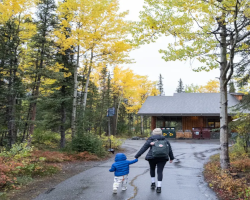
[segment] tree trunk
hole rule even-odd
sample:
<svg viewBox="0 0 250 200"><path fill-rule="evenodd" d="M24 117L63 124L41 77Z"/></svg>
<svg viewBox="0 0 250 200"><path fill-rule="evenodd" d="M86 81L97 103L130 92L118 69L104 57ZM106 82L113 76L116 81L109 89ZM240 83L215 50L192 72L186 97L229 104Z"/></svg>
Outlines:
<svg viewBox="0 0 250 200"><path fill-rule="evenodd" d="M31 136L33 135L34 129L34 125L36 117L36 113L37 101L39 94L40 87L41 81L41 76L40 72L36 72L37 79L35 81L35 85L34 89L32 93L32 101L33 101L31 105L31 125L30 125L27 137L28 141L28 145L31 145ZM43 43L40 57L40 66L39 64L39 60L37 57L36 64L36 70L41 69L42 69L43 63L44 45Z"/></svg>
<svg viewBox="0 0 250 200"><path fill-rule="evenodd" d="M26 120L23 132L22 142L26 141L25 140L26 130L27 132L28 126L28 121L30 117L31 107L32 106L30 102L29 107Z"/></svg>
<svg viewBox="0 0 250 200"><path fill-rule="evenodd" d="M102 128L103 116L104 110L105 96L105 88L102 94L102 98L101 107L100 115L99 128L99 134L101 137L102 133Z"/></svg>
<svg viewBox="0 0 250 200"><path fill-rule="evenodd" d="M115 122L115 131L114 129L116 135L117 133L117 128L118 122L119 112L120 106L122 99L122 97L118 97L118 104L116 109L115 107L115 113L116 111L115 118L116 118L114 122Z"/></svg>
<svg viewBox="0 0 250 200"><path fill-rule="evenodd" d="M65 107L64 102L62 102L61 107L61 122L60 131L61 135L60 144L60 148L64 148L65 146L65 129L66 115L66 111Z"/></svg>
<svg viewBox="0 0 250 200"><path fill-rule="evenodd" d="M17 67L18 67L17 58L18 54L17 53L17 48L19 45L18 41L16 41L17 43L14 49L10 49L7 53L7 55L11 55L10 63L9 68L10 66L8 81L9 79L8 87L8 91L9 93L7 97L8 101L8 125L8 130L9 144L10 149L14 143L15 145L16 137L16 130L15 125L16 127L15 120L16 115L15 108L16 98L17 92L15 86ZM13 38L14 37L10 36L8 38L9 43L12 43ZM12 26L10 25L9 29L12 31ZM14 53L11 52L14 50Z"/></svg>
<svg viewBox="0 0 250 200"><path fill-rule="evenodd" d="M8 98L8 105L9 103L8 108L8 132L9 144L10 149L15 142L14 139L14 108L13 110L14 104L14 99L13 94L10 94ZM13 85L12 80L10 80L9 85L9 92L13 93ZM12 79L11 77L10 79Z"/></svg>
<svg viewBox="0 0 250 200"><path fill-rule="evenodd" d="M116 100L117 99L115 95L114 98L113 107L115 108L115 112L113 117L112 118L112 129L113 135L116 135L116 118L117 120L116 116L117 112L116 111L116 103L117 105Z"/></svg>
<svg viewBox="0 0 250 200"><path fill-rule="evenodd" d="M131 133L131 114L128 114L128 129L129 135L133 135Z"/></svg>
<svg viewBox="0 0 250 200"><path fill-rule="evenodd" d="M10 149L14 143L15 145L15 108L16 96L16 92L14 87L15 81L15 65L13 65L14 62L11 58L10 64L10 68L9 83L8 88L9 92L8 97L8 130L9 144Z"/></svg>
<svg viewBox="0 0 250 200"><path fill-rule="evenodd" d="M37 102L36 102L38 98L40 85L41 77L41 75L38 75L37 83L37 87L36 85L35 90L33 94L34 94L33 97L33 99L31 99L35 102L32 103L32 107L31 111L32 109L31 116L31 123L29 131L28 139L28 143L30 146L31 142L31 136L33 135L34 129L34 125L36 117L36 114Z"/></svg>
<svg viewBox="0 0 250 200"><path fill-rule="evenodd" d="M141 135L145 134L144 133L144 129L143 116L141 114Z"/></svg>
<svg viewBox="0 0 250 200"><path fill-rule="evenodd" d="M230 165L229 159L228 142L228 110L227 104L228 106L227 93L227 86L225 86L227 72L226 74L225 72L227 65L227 55L226 34L226 26L224 22L222 22L221 25L221 55L220 76L220 125L220 144L221 148L220 155L220 160L221 168L224 169L228 169Z"/></svg>
<svg viewBox="0 0 250 200"><path fill-rule="evenodd" d="M84 94L83 107L83 111L86 109L86 105L88 92L88 88L89 84L90 76L92 68L93 60L93 49L92 47L91 52L90 64L87 76L87 80L86 81ZM83 116L84 114L85 113L83 112Z"/></svg>
<svg viewBox="0 0 250 200"><path fill-rule="evenodd" d="M77 72L79 65L80 48L79 44L78 46L77 59L77 64L74 68L74 86L73 97L73 101L72 118L71 126L72 134L72 138L76 137L75 136L76 128L76 114L77 98L77 89L78 85L77 76Z"/></svg>
<svg viewBox="0 0 250 200"><path fill-rule="evenodd" d="M64 148L65 146L65 130L66 114L65 102L64 99L61 103L61 120L60 131L61 137L60 144L60 148ZM65 98L65 94L66 86L64 85L61 90L63 95L63 98Z"/></svg>

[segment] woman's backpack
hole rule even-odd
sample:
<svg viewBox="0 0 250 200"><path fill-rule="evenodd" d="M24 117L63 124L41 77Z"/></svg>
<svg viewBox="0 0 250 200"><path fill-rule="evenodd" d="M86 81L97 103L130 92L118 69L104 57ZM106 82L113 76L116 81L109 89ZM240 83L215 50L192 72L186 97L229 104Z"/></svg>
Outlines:
<svg viewBox="0 0 250 200"><path fill-rule="evenodd" d="M166 140L156 140L155 139L154 144L152 147L152 155L154 158L167 157L169 156L169 146Z"/></svg>

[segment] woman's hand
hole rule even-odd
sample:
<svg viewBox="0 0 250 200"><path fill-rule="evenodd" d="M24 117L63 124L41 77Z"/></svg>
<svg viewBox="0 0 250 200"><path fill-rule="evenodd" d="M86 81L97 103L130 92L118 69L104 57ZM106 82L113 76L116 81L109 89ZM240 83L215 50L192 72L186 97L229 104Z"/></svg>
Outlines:
<svg viewBox="0 0 250 200"><path fill-rule="evenodd" d="M149 144L153 146L153 145L156 143L152 142Z"/></svg>
<svg viewBox="0 0 250 200"><path fill-rule="evenodd" d="M172 161L174 160L170 160L170 163L174 162Z"/></svg>

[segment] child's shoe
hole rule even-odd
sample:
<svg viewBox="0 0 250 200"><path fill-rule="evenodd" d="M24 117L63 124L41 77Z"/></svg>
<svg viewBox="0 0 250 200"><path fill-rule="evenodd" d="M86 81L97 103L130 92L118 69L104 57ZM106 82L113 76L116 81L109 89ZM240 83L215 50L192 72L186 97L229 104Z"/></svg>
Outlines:
<svg viewBox="0 0 250 200"><path fill-rule="evenodd" d="M157 193L161 193L161 187L157 187L156 191Z"/></svg>
<svg viewBox="0 0 250 200"><path fill-rule="evenodd" d="M117 194L117 188L113 188L113 193L116 194Z"/></svg>
<svg viewBox="0 0 250 200"><path fill-rule="evenodd" d="M151 189L155 189L156 186L155 183L152 183L151 185Z"/></svg>
<svg viewBox="0 0 250 200"><path fill-rule="evenodd" d="M122 187L122 191L126 191L127 189L127 187Z"/></svg>

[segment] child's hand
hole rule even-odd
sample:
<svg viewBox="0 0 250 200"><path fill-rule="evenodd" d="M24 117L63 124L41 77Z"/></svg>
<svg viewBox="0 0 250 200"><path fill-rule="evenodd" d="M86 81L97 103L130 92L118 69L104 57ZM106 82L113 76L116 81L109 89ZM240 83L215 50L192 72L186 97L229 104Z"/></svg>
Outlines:
<svg viewBox="0 0 250 200"><path fill-rule="evenodd" d="M153 146L153 145L156 143L152 142L149 144Z"/></svg>

